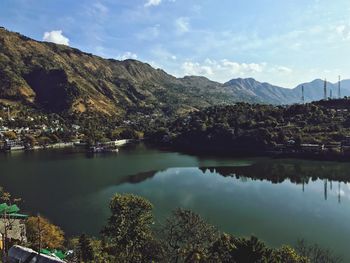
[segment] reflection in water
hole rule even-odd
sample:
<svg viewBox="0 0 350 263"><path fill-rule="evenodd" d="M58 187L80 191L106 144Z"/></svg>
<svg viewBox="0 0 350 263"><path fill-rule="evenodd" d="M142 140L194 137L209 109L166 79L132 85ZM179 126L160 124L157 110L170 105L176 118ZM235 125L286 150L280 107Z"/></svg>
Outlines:
<svg viewBox="0 0 350 263"><path fill-rule="evenodd" d="M141 145L131 149L124 149L117 155L104 155L89 159L82 154L52 151L29 153L5 156L0 155L0 185L15 195L22 197L25 201L21 207L25 210L39 212L63 228L68 235L77 235L83 232L97 235L109 216L108 202L115 193L132 193L143 196L154 204L156 218L161 219L177 207L189 208L202 215L221 230L238 235L246 235L255 234L270 244L278 246L286 243L293 244L299 237L329 247L342 254L347 254L350 238L350 188L346 185L349 180L350 163L323 162L294 160L280 160L263 158L241 159L190 156L172 152L164 152L147 148Z"/></svg>
<svg viewBox="0 0 350 263"><path fill-rule="evenodd" d="M200 169L204 175L207 171L226 177L232 177L238 179L243 182L247 181L247 178L254 180L263 180L268 181L274 184L278 184L288 180L292 183L297 185L302 184L302 192L305 192L305 185L309 184L310 181L315 181L323 178L328 174L324 171L321 175L321 177L315 177L313 169L302 170L299 165L291 166L286 169L286 167L282 165L278 165L270 164L267 169L266 164L262 165L259 162L250 166L240 167L235 166L231 167L230 166L220 167L201 167ZM324 198L327 202L328 196L328 182L330 191L332 191L332 185L333 181L326 178L323 181ZM341 203L341 192L342 194L341 185L342 181L338 181L338 189L337 193L338 199L338 203ZM338 179L345 178L342 174L337 174L330 177L330 178L335 179L340 178ZM260 169L272 171L269 173L256 173ZM299 176L295 176L293 172L299 170ZM344 182L347 184L347 181Z"/></svg>
<svg viewBox="0 0 350 263"><path fill-rule="evenodd" d="M255 234L272 245L293 244L297 239L304 238L312 242L316 242L326 247L330 247L338 254L345 254L350 240L350 227L348 223L350 219L350 191L340 180L337 187L330 189L332 179L309 177L310 172L313 176L313 169L301 169L302 180L292 180L287 176L281 176L277 167L285 169L281 166L270 165L271 173L266 176L259 172L260 164L254 164L249 167L238 167L234 166L214 167L171 168L152 174L153 178L138 184L124 184L108 188L93 198L102 199L102 196L112 196L115 192L124 193L132 193L146 197L154 204L157 219L164 219L171 210L177 207L181 207L193 210L203 216L221 230L237 235L245 235ZM291 175L294 168L289 165L288 169ZM341 205L337 204L343 199Z"/></svg>

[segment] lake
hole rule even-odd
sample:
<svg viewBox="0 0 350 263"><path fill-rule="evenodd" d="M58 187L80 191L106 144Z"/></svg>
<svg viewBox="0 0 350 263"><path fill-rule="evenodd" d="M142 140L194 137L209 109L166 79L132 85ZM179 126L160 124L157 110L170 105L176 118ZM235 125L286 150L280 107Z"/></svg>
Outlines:
<svg viewBox="0 0 350 263"><path fill-rule="evenodd" d="M109 215L108 202L115 193L133 193L149 199L154 205L156 219L161 222L174 208L181 207L191 209L201 215L221 230L237 235L246 236L253 234L262 239L272 246L279 246L286 243L293 244L301 238L330 248L350 262L350 257L346 255L350 241L350 184L345 183L350 179L350 163L325 162L260 158L248 158L244 159L215 157L201 157L152 149L142 144L123 148L116 154L90 156L69 150L42 151L23 153L0 154L0 185L15 196L23 198L22 210L31 214L39 213L61 227L69 235L77 235L83 232L97 236Z"/></svg>

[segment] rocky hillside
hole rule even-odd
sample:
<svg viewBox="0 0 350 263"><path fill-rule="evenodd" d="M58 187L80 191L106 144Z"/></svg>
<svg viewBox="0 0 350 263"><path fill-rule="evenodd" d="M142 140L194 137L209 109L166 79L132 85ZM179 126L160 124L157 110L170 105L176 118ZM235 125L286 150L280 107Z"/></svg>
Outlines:
<svg viewBox="0 0 350 263"><path fill-rule="evenodd" d="M156 113L164 113L168 114L181 112L217 104L231 103L241 99L234 96L234 91L219 84L202 77L187 77L180 79L174 77L159 69L154 69L150 65L134 60L117 61L104 59L66 46L36 41L16 33L10 32L1 27L0 32L0 99L26 105L31 107L49 112L84 112L88 111L97 112L109 115L123 115L129 112ZM244 100L257 103L258 99L253 96L247 95Z"/></svg>
<svg viewBox="0 0 350 263"><path fill-rule="evenodd" d="M40 111L62 113L78 113L89 112L100 113L111 116L124 116L130 113L155 114L163 114L170 115L194 110L213 105L224 104L231 104L238 101L273 104L285 104L299 102L301 97L301 86L291 90L265 83L261 83L253 79L235 79L223 84L212 81L204 77L190 76L182 78L177 78L168 74L160 69L155 69L148 64L133 60L118 61L111 59L106 59L66 46L51 43L36 41L20 34L8 31L4 28L0 28L0 102L23 105ZM319 99L323 97L323 82L318 80L305 85L306 101ZM343 95L350 95L350 80L343 82L349 87L344 89Z"/></svg>

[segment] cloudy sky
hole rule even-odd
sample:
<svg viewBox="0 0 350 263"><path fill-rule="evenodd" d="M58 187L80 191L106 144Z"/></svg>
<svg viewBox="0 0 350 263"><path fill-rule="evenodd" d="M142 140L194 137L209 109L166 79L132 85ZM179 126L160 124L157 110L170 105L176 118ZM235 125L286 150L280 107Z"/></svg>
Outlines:
<svg viewBox="0 0 350 263"><path fill-rule="evenodd" d="M344 78L350 78L350 0L159 0L0 0L0 25L38 40L49 41L67 45L108 58L124 59L131 58L147 62L155 67L159 67L176 76L193 75L203 75L213 80L224 82L236 77L253 77L259 80L290 88L302 82L310 81L316 78L326 78L335 82L340 74Z"/></svg>

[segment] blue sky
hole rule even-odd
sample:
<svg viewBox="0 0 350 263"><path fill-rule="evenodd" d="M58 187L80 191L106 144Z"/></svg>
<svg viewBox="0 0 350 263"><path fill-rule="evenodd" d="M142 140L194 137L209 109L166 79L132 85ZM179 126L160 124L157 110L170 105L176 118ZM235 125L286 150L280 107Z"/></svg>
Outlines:
<svg viewBox="0 0 350 263"><path fill-rule="evenodd" d="M259 80L290 88L302 82L310 81L316 78L326 78L335 82L340 74L344 78L350 78L350 0L159 0L0 0L0 25L38 40L43 40L66 44L103 57L120 59L135 58L161 68L176 76L193 75L203 75L213 80L224 82L236 77L253 77Z"/></svg>

